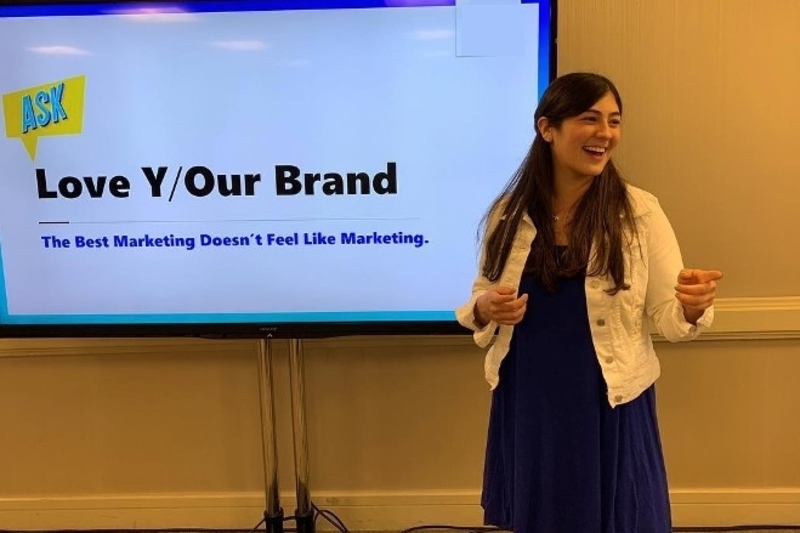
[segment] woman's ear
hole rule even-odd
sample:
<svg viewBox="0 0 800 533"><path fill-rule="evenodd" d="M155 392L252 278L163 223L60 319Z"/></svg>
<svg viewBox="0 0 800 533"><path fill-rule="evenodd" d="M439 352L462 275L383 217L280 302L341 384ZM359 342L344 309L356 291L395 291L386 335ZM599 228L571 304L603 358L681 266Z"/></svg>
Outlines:
<svg viewBox="0 0 800 533"><path fill-rule="evenodd" d="M552 142L552 127L546 117L540 117L537 122L537 129L539 133L545 142Z"/></svg>

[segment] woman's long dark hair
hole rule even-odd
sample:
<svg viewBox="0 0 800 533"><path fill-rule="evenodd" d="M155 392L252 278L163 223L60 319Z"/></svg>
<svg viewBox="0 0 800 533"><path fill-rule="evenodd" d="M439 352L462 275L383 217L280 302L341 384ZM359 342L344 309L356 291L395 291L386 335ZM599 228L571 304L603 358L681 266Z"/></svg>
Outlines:
<svg viewBox="0 0 800 533"><path fill-rule="evenodd" d="M632 231L635 226L633 212L624 181L611 160L594 180L577 206L569 230L569 246L561 258L556 247L552 203L554 192L554 164L550 145L542 139L537 127L537 133L527 155L505 189L491 205L483 222L484 229L488 231L487 220L498 220L485 242L483 268L483 275L492 281L498 281L510 254L516 230L527 211L538 231L526 266L548 290L554 290L557 277L575 275L585 270L588 275L597 276L610 274L615 285L606 291L612 294L630 288L625 282L625 268L623 251L624 229L627 225ZM560 128L563 121L583 113L609 92L613 95L621 113L622 107L621 97L612 82L603 76L591 73L571 73L558 78L547 88L535 112L534 125L544 116L555 129ZM590 261L589 256L592 244L596 244L596 256Z"/></svg>

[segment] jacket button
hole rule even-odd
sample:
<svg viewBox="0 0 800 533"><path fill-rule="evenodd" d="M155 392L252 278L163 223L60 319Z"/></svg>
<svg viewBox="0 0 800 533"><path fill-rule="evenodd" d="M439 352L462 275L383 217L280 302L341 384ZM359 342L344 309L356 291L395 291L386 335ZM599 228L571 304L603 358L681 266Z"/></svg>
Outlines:
<svg viewBox="0 0 800 533"><path fill-rule="evenodd" d="M605 321L604 319L598 319L596 323L597 323L598 326L604 326L606 322Z"/></svg>
<svg viewBox="0 0 800 533"><path fill-rule="evenodd" d="M605 358L606 363L610 364L614 362L614 358L611 356L607 357Z"/></svg>
<svg viewBox="0 0 800 533"><path fill-rule="evenodd" d="M623 398L621 395L617 395L614 397L614 401L618 403L622 402Z"/></svg>

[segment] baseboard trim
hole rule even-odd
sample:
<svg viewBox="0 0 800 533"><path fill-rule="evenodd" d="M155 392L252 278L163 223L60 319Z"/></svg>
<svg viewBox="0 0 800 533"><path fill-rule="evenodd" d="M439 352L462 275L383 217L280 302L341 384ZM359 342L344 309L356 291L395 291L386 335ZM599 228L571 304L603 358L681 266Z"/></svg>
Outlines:
<svg viewBox="0 0 800 533"><path fill-rule="evenodd" d="M184 528L209 529L251 529L262 519L265 508L265 495L248 491L247 493L136 495L35 498L0 498L0 528L17 530L88 529L161 529ZM400 531L406 528L429 524L441 524L471 526L482 524L478 491L421 491L417 492L312 492L312 501L317 507L334 512L351 531ZM281 505L286 516L295 514L296 500L293 494L281 494ZM317 524L319 530L333 530L332 526L320 518Z"/></svg>
<svg viewBox="0 0 800 533"><path fill-rule="evenodd" d="M674 526L712 527L717 526L800 526L800 487L771 489L711 489L705 490L695 489L672 490L671 497Z"/></svg>
<svg viewBox="0 0 800 533"><path fill-rule="evenodd" d="M160 529L183 528L212 529L251 529L261 520L264 510L264 495L253 492L214 494L177 494L22 498L0 498L0 528L13 530L96 529ZM424 525L449 525L475 527L483 524L478 490L450 491L321 492L312 494L312 500L318 507L333 511L351 531L401 531L407 528ZM675 527L696 527L751 525L800 525L800 488L768 490L676 490L672 492L673 518ZM281 503L287 516L294 513L294 496L282 495ZM320 519L318 530L333 530L330 525Z"/></svg>

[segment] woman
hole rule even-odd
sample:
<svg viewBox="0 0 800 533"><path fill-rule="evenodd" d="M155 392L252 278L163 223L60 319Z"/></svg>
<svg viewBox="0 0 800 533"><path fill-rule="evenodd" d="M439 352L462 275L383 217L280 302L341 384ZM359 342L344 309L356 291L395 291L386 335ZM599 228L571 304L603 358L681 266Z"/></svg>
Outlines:
<svg viewBox="0 0 800 533"><path fill-rule="evenodd" d="M678 244L669 222L654 195L624 183L610 157L620 140L622 102L613 82L597 74L575 73L557 78L545 92L534 115L537 134L521 167L487 213L480 271L474 283L471 299L456 312L460 323L473 330L478 346L491 346L485 358L486 377L493 389L482 497L486 523L521 533L667 533L671 530L668 489L657 421L653 385L661 372L649 333L658 333L674 342L691 340L711 324L718 271L684 269Z"/></svg>

